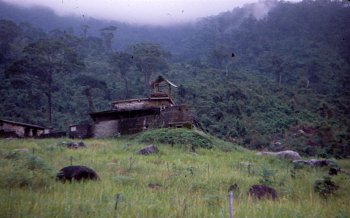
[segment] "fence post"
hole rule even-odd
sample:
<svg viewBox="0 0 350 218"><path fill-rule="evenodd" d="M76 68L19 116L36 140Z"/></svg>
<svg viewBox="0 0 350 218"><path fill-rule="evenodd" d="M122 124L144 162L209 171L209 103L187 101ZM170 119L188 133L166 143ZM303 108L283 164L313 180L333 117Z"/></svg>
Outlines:
<svg viewBox="0 0 350 218"><path fill-rule="evenodd" d="M210 167L209 162L207 166L208 180L210 176Z"/></svg>
<svg viewBox="0 0 350 218"><path fill-rule="evenodd" d="M248 175L252 174L251 173L251 165L249 161L248 163L248 167L247 165L248 171Z"/></svg>
<svg viewBox="0 0 350 218"><path fill-rule="evenodd" d="M229 194L229 218L234 218L234 213L233 200L234 202L233 195L233 191L230 191Z"/></svg>
<svg viewBox="0 0 350 218"><path fill-rule="evenodd" d="M118 217L118 203L121 201L122 197L120 193L117 193L115 197L115 209L114 207L115 211L115 217Z"/></svg>

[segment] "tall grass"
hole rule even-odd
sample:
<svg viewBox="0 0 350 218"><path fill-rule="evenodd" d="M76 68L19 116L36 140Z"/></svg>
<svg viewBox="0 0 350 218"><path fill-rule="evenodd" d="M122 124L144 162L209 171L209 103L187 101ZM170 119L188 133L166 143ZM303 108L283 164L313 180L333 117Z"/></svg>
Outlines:
<svg viewBox="0 0 350 218"><path fill-rule="evenodd" d="M215 148L218 141L212 140L214 149L197 148L195 153L178 146L171 147L167 144L156 144L160 150L159 154L147 156L136 155L137 150L146 145L130 139L86 140L87 148L72 150L56 146L60 142L67 139L19 140L0 140L1 174L2 179L17 173L25 178L30 174L29 179L34 185L21 186L5 184L3 179L0 180L0 217L228 217L228 210L227 189L232 184L238 184L239 189L235 194L235 200L234 204L236 217L349 217L350 211L348 204L350 197L349 191L350 186L349 175L342 174L333 178L341 188L335 194L326 200L313 191L313 182L327 173L327 170L306 168L296 169L295 178L291 177L290 171L293 167L288 162L267 157L256 156L253 152L243 150L225 151ZM74 165L85 165L95 170L99 175L101 180L97 182L76 182L63 184L55 181L52 175L61 168L70 164L71 157ZM280 198L276 201L265 200L259 201L247 197L247 191L251 185L258 184L265 170L273 171L272 185L277 191ZM34 157L41 160L45 167L32 170L26 167L24 155L15 160L6 158L7 154L16 148L27 148L31 151L35 148ZM342 160L339 164L344 167L349 167L349 160ZM32 181L36 176L45 183L36 183ZM117 211L115 210L116 194L120 196L118 203ZM157 184L156 188L148 184ZM245 162L250 164L249 170ZM34 156L30 151L29 157ZM39 169L37 174L32 173Z"/></svg>

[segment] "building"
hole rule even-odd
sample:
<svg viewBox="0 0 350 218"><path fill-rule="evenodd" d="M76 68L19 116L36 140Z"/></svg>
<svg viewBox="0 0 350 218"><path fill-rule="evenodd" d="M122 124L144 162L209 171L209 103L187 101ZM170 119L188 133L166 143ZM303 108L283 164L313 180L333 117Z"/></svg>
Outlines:
<svg viewBox="0 0 350 218"><path fill-rule="evenodd" d="M176 105L172 97L172 88L178 87L175 85L160 75L155 81L151 83L151 93L149 98L131 99L112 102L112 106L111 110L92 113L90 115L94 123L91 129L93 137L101 138L102 137L110 137L129 134L133 134L139 132L149 129L175 127L184 127L191 128L193 124L193 118L187 105Z"/></svg>
<svg viewBox="0 0 350 218"><path fill-rule="evenodd" d="M50 133L50 129L45 127L36 125L18 122L1 119L0 120L0 138L17 137L15 138L30 137L39 137L42 135Z"/></svg>
<svg viewBox="0 0 350 218"><path fill-rule="evenodd" d="M70 125L69 128L69 138L78 138L82 139L85 138L89 138L93 137L92 132L92 125L88 124L76 124L74 125Z"/></svg>

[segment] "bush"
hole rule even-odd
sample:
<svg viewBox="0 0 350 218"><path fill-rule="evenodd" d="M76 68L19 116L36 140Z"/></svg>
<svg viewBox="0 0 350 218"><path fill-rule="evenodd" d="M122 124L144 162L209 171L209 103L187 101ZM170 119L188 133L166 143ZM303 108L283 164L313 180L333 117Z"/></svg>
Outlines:
<svg viewBox="0 0 350 218"><path fill-rule="evenodd" d="M271 170L263 168L265 169L262 170L261 177L259 180L260 183L264 185L273 185L271 184L275 183L275 172Z"/></svg>
<svg viewBox="0 0 350 218"><path fill-rule="evenodd" d="M339 187L334 181L333 182L329 176L325 176L324 178L320 180L316 180L314 184L314 191L324 198L327 199L328 197L329 196L335 193L335 192Z"/></svg>
<svg viewBox="0 0 350 218"><path fill-rule="evenodd" d="M38 157L25 154L15 154L12 152L7 155L6 158L1 161L2 168L1 169L0 186L4 188L20 188L27 187L35 189L44 187L48 186L51 180L53 180L54 175L52 169L47 165L45 161Z"/></svg>

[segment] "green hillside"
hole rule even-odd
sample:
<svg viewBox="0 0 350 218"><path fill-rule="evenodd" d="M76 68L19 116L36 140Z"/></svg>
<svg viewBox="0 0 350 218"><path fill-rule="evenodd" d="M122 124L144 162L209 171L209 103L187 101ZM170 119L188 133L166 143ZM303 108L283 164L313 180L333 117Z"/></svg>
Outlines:
<svg viewBox="0 0 350 218"><path fill-rule="evenodd" d="M84 122L90 122L89 113L94 110L109 110L109 101L147 96L149 82L157 76L162 75L179 86L175 94L176 103L190 105L194 116L204 131L223 139L250 148L274 150L293 149L305 155L325 157L345 158L350 155L350 91L349 7L347 1L305 0L297 3L283 2L259 2L269 6L270 10L264 17L255 18L253 11L256 5L252 4L201 20L193 24L158 28L146 26L142 27L110 22L93 21L89 27L72 18L66 17L62 20L51 12L43 13L47 18L46 25L30 19L31 12L40 14L40 10L24 11L0 4L4 11L0 26L0 111L0 118L52 127L56 131L66 131L69 125ZM28 18L27 22L15 15L20 13Z"/></svg>
<svg viewBox="0 0 350 218"><path fill-rule="evenodd" d="M214 146L210 149L198 147L194 151L186 144L155 144L159 149L159 153L147 156L138 155L137 151L147 144L138 142L148 138L148 135L141 135L133 139L129 138L96 140L84 140L88 147L75 150L62 146L63 139L33 140L35 139L0 140L0 173L0 205L1 217L168 217L228 217L228 188L235 183L240 188L234 192L234 201L235 217L341 217L348 217L350 211L348 206L350 182L349 177L350 163L347 159L335 161L345 172L330 178L340 188L324 198L314 191L315 182L327 176L328 168L295 167L288 161L274 158L259 156L252 152L207 135L194 136L198 133L169 132L169 135L183 134L185 139L199 142L205 138ZM74 165L83 165L93 168L98 174L101 181L91 181L67 183L56 182L54 176L61 168L71 165L71 160ZM249 187L255 184L265 184L277 189L278 200L256 200L248 196ZM12 150L26 147L30 152L20 153ZM147 133L156 136L155 141L163 138L159 132ZM117 193L119 196L117 211L115 207ZM222 144L226 144L226 149L222 149Z"/></svg>

